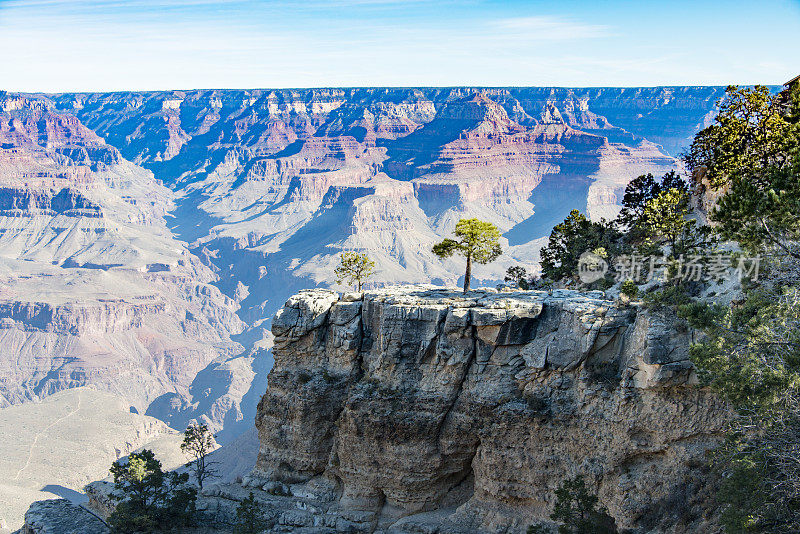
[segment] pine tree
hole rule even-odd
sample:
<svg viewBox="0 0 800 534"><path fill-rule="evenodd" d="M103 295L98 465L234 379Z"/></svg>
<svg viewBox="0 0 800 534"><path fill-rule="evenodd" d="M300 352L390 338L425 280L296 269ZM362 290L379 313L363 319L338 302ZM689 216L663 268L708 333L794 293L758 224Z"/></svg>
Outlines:
<svg viewBox="0 0 800 534"><path fill-rule="evenodd" d="M234 534L259 534L268 528L269 526L254 496L253 492L250 492L249 496L241 502L237 509L236 515L237 517L236 524L234 528Z"/></svg>
<svg viewBox="0 0 800 534"><path fill-rule="evenodd" d="M473 219L460 219L456 225L454 234L460 240L446 239L433 246L433 251L437 256L445 258L457 253L466 258L466 267L464 285L464 293L468 292L470 288L472 262L486 264L498 258L502 252L499 242L500 234L499 229L491 223Z"/></svg>
<svg viewBox="0 0 800 534"><path fill-rule="evenodd" d="M188 427L184 433L184 438L181 444L181 450L191 458L190 467L201 490L206 479L216 476L215 463L209 460L207 456L211 452L216 448L216 443L213 435L206 425L201 425L193 424Z"/></svg>
<svg viewBox="0 0 800 534"><path fill-rule="evenodd" d="M348 251L341 254L339 266L335 270L337 283L347 282L349 284L355 284L357 292L361 292L363 283L370 278L374 272L375 264L366 254L359 253L352 251Z"/></svg>

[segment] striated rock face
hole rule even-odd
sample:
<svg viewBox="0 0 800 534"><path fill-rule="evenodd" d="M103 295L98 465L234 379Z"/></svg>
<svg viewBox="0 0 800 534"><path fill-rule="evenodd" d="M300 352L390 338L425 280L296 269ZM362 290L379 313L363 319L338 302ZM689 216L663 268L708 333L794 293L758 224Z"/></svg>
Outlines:
<svg viewBox="0 0 800 534"><path fill-rule="evenodd" d="M289 300L273 321L275 365L256 420L261 446L253 477L290 484L296 493L325 491L332 506L327 513L359 518L361 530L417 531L413 525L433 522L448 531L523 532L533 521L546 520L552 510L555 490L564 479L584 474L621 527L643 532L683 532L701 529L705 520L696 508L705 493L701 467L706 452L717 443L726 418L723 405L698 385L688 355L688 332L678 324L635 308L620 307L596 293L584 294L569 291L508 293L474 291L466 296L441 289L401 288L342 297L327 290L304 291Z"/></svg>
<svg viewBox="0 0 800 534"><path fill-rule="evenodd" d="M249 427L270 365L270 319L287 298L304 287L328 287L341 250L360 250L376 261L374 284L413 283L458 284L464 268L458 259L439 260L430 250L465 216L494 222L504 233L504 254L493 264L474 266L476 280L495 284L513 264L537 271L539 250L553 226L576 207L595 217L614 217L625 184L640 173L663 173L679 164L674 157L713 110L723 87L593 89L456 87L452 88L394 88L160 91L49 95L0 92L0 407L38 399L67 388L90 384L122 395L137 409L179 428L195 417L222 431L221 443Z"/></svg>

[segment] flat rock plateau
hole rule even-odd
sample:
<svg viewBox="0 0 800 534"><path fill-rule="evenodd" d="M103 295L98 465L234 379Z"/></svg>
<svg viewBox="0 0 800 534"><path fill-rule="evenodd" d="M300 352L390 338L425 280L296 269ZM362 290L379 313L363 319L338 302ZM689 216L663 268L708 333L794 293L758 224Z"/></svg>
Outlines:
<svg viewBox="0 0 800 534"><path fill-rule="evenodd" d="M335 287L331 273L342 250L363 250L376 260L378 270L370 288L403 283L457 285L463 266L456 260L441 261L430 253L431 244L450 234L460 216L475 216L495 223L503 231L504 254L496 263L473 270L478 283L495 284L511 264L537 269L539 250L553 225L575 207L597 218L615 215L625 184L640 173L659 174L681 166L675 156L711 118L723 87L604 88L459 88L236 90L47 94L0 93L0 410L39 410L53 395L78 388L88 396L112 394L115 413L151 418L179 430L194 419L211 425L223 445L252 428L272 363L271 318L289 297L305 287ZM106 442L121 451L138 442L134 424L116 426ZM80 432L77 416L51 420L62 436ZM21 433L5 444L14 459L32 449ZM21 524L21 515L6 512L6 497L0 496L0 515L10 524ZM108 467L99 465L84 472L89 479L104 477ZM76 481L64 479L50 481L72 489Z"/></svg>

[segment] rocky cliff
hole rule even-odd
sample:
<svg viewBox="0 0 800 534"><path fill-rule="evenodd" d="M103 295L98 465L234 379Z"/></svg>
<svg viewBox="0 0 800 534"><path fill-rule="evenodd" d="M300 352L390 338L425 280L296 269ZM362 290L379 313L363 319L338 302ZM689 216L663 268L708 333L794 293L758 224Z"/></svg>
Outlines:
<svg viewBox="0 0 800 534"><path fill-rule="evenodd" d="M0 373L0 406L35 398L61 389L114 377L106 388L126 394L135 406L178 426L198 415L218 426L251 418L239 409L241 396L258 397L248 383L255 379L263 387L270 318L285 299L302 287L328 284L340 250L366 251L377 263L379 283L459 283L460 263L434 257L430 249L465 215L492 221L506 233L505 254L494 264L474 268L478 280L500 280L506 268L517 263L536 270L539 247L552 226L574 208L586 209L595 217L613 215L626 181L643 172L661 173L678 165L673 156L710 114L722 88L579 89L452 88L181 91L46 95L0 94L0 346L14 363Z"/></svg>
<svg viewBox="0 0 800 534"><path fill-rule="evenodd" d="M554 503L554 491L564 479L584 474L620 527L640 532L704 532L709 521L700 505L705 497L704 454L719 441L726 410L709 392L699 386L687 353L690 333L684 326L636 307L621 306L594 293L582 294L567 291L507 293L475 291L467 295L440 289L404 288L347 295L322 290L304 291L289 300L273 321L275 366L256 418L261 446L251 484L284 484L316 504L280 518L284 526L348 524L359 531L422 532L523 532L528 524L547 519Z"/></svg>
<svg viewBox="0 0 800 534"><path fill-rule="evenodd" d="M225 442L251 426L270 365L270 317L301 288L332 285L331 273L342 250L363 250L377 262L376 286L395 283L457 284L464 266L454 258L442 261L431 253L431 245L449 234L462 215L492 221L504 231L504 255L491 265L475 267L475 278L494 284L512 264L537 270L538 252L552 226L575 207L599 217L613 215L626 182L642 172L662 173L678 165L675 154L707 120L722 87L594 89L456 87L452 88L393 88L165 91L43 95L0 92L0 407L37 401L64 389L90 384L124 398L130 409L156 417L178 429L192 419L207 421Z"/></svg>

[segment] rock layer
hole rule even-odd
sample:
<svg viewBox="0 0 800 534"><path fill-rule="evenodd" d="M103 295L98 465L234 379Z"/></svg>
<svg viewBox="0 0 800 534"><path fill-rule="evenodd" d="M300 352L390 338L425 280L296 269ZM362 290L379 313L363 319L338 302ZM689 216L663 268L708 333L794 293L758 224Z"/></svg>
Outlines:
<svg viewBox="0 0 800 534"><path fill-rule="evenodd" d="M25 523L20 534L111 534L112 530L100 519L87 510L64 499L56 499L35 502L25 515Z"/></svg>
<svg viewBox="0 0 800 534"><path fill-rule="evenodd" d="M512 294L476 291L465 296L441 289L402 288L342 297L331 291L305 291L291 298L273 320L275 366L270 375L270 385L259 406L257 421L261 445L254 478L329 488L340 512L363 512L364 530L387 528L405 515L404 524L427 511L448 510L437 522L491 531L503 525L511 532L523 532L527 524L549 517L558 485L566 478L584 474L620 527L643 531L684 531L700 528L704 521L695 508L703 494L703 478L698 471L706 452L717 443L726 418L723 405L698 385L688 355L688 330L672 321L636 308L620 307L596 294L523 292Z"/></svg>

